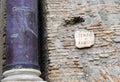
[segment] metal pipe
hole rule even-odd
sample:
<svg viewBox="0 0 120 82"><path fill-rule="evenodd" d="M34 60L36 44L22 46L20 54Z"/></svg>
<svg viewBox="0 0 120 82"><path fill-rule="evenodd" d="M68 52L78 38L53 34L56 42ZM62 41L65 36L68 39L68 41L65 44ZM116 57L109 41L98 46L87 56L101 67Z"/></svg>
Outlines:
<svg viewBox="0 0 120 82"><path fill-rule="evenodd" d="M41 75L40 74L38 62L38 44L37 46L38 37L37 14L37 0L7 0L7 24L6 41L7 50L6 59L6 65L4 69L3 69L4 71L3 76L5 77L2 81L2 82L13 81L22 81L24 82L24 80L27 81L38 81L45 82L37 76Z"/></svg>

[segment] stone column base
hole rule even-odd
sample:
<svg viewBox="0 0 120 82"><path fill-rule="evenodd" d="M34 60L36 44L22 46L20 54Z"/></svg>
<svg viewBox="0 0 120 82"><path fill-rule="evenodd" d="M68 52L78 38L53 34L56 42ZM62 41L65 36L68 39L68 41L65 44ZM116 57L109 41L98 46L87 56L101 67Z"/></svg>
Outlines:
<svg viewBox="0 0 120 82"><path fill-rule="evenodd" d="M39 70L31 69L14 69L6 71L3 73L4 79L3 78L1 82L45 82L47 81L43 81L39 76L41 74Z"/></svg>

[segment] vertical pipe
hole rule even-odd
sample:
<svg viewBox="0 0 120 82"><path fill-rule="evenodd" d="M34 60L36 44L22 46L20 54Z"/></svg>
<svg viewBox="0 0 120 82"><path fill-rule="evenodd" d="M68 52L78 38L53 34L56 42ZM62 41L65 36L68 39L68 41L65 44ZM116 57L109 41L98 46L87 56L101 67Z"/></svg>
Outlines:
<svg viewBox="0 0 120 82"><path fill-rule="evenodd" d="M7 44L7 58L6 63L7 61L7 67L6 65L5 70L8 70L14 68L32 68L39 69L37 57L37 51L38 53L37 46L37 17L36 19L37 13L37 7L36 9L37 4L36 1L38 0L7 0L7 36L6 40Z"/></svg>
<svg viewBox="0 0 120 82"><path fill-rule="evenodd" d="M6 61L6 65L4 69L3 69L4 71L3 76L5 77L2 81L2 82L11 81L39 81L43 82L42 79L41 79L38 77L40 74L38 62L38 49L37 42L38 38L37 15L37 0L7 0L7 27L6 44L7 48Z"/></svg>

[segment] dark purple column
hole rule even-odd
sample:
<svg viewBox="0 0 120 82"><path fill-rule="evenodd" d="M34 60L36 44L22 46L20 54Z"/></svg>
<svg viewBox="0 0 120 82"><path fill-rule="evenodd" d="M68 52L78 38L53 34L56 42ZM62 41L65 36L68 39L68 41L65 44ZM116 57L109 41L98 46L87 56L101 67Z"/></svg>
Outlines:
<svg viewBox="0 0 120 82"><path fill-rule="evenodd" d="M38 38L38 34L37 29L38 31L37 22L37 0L7 0L7 33L6 40L7 52L6 59L6 65L4 69L4 71L12 69L28 68L39 69L38 60L38 47L37 43Z"/></svg>

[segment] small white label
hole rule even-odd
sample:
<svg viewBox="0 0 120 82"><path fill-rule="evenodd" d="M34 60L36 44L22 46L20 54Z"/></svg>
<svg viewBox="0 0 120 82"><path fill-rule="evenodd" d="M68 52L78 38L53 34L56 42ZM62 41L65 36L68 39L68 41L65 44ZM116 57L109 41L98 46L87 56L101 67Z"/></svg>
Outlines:
<svg viewBox="0 0 120 82"><path fill-rule="evenodd" d="M80 31L76 31L75 34L75 44L77 48L81 48L90 47L94 44L94 40L95 36L94 37L94 32L92 32L85 30L78 30Z"/></svg>

